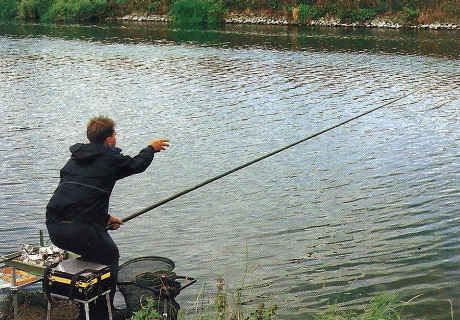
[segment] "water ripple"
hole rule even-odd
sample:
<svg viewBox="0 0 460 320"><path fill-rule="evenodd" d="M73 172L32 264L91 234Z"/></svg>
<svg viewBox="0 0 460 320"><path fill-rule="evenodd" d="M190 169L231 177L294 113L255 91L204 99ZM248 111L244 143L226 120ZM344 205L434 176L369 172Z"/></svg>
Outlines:
<svg viewBox="0 0 460 320"><path fill-rule="evenodd" d="M87 119L95 114L110 114L117 120L118 143L127 154L133 154L154 138L167 137L171 139L171 149L155 158L153 166L143 174L120 181L114 190L110 211L122 217L220 173L410 92L407 98L220 180L140 217L113 234L124 260L139 255L166 255L176 261L179 271L204 281L210 274L224 274L228 283L240 283L245 262L256 267L250 275L257 284L251 292L261 301L270 296L285 303L280 311L283 319L298 319L335 300L343 306L358 309L376 292L385 290L411 297L422 294L415 304L424 306L414 311L419 317L442 319L438 311L446 299L459 300L456 290L460 246L457 213L460 190L458 107L459 86L454 73L460 67L458 61L412 56L346 53L342 52L292 52L264 49L221 48L166 44L94 42L53 38L10 38L0 37L0 82L3 118L0 130L0 216L5 223L2 227L1 255L15 250L21 242L34 242L39 229L44 229L44 208L58 181L59 170L68 157L68 145L86 140L84 131ZM199 288L182 293L180 303L193 304Z"/></svg>

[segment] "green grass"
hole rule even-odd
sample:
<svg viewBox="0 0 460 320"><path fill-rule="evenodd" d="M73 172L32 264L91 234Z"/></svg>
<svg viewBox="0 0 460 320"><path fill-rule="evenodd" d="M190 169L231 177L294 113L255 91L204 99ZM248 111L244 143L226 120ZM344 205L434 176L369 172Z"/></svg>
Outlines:
<svg viewBox="0 0 460 320"><path fill-rule="evenodd" d="M157 309L158 304L156 304L154 300L148 297L146 297L146 303L142 308L141 310L135 313L131 319L132 320L145 320L160 319L162 318L160 314L158 313L156 307Z"/></svg>
<svg viewBox="0 0 460 320"><path fill-rule="evenodd" d="M228 286L222 278L218 278L214 297L209 300L213 302L204 308L196 308L195 312L191 313L180 309L178 320L274 320L278 319L277 311L279 307L276 303L268 302L268 304L260 303L256 306L244 309L242 293L242 287L240 287L234 292L229 291ZM364 306L364 310L358 312L340 307L338 303L333 303L328 307L326 311L316 313L312 316L314 320L408 320L415 319L403 314L404 308L411 305L411 303L416 297L406 302L402 302L398 299L397 295L383 292L377 294L368 304ZM20 306L26 303L30 306L38 306L46 310L47 306L46 298L44 294L40 292L26 292L18 291L18 305ZM143 308L132 317L131 320L143 320L162 319L156 309L158 305L152 300L147 298ZM0 319L5 320L12 317L13 313L13 296L10 294L4 298L0 311ZM453 307L450 300L450 309L445 311L445 319L454 320ZM203 290L201 290L197 297L197 301L202 299ZM250 300L250 296L245 296L245 301ZM242 284L247 280L246 279L240 283Z"/></svg>
<svg viewBox="0 0 460 320"><path fill-rule="evenodd" d="M225 8L223 2L218 0L177 0L172 3L169 15L172 21L179 25L202 24L215 24L224 22Z"/></svg>
<svg viewBox="0 0 460 320"><path fill-rule="evenodd" d="M460 23L460 8L457 0L429 0L425 1L405 0L389 0L385 1L371 0L360 1L344 0L212 0L0 0L0 20L12 19L73 22L77 21L102 20L113 17L120 17L126 14L135 13L149 13L169 14L171 20L181 25L194 24L214 24L223 22L227 12L269 12L276 15L284 15L287 19L297 23L308 23L311 19L315 20L325 16L334 16L345 22L357 22L371 20L381 14L390 13L396 18L402 15L404 23L412 25L429 22ZM298 21L291 15L294 11L298 13Z"/></svg>
<svg viewBox="0 0 460 320"><path fill-rule="evenodd" d="M278 305L274 303L269 303L268 307L264 303L260 303L251 310L244 312L242 303L238 300L239 290L235 293L231 293L227 290L227 286L221 277L217 281L217 290L213 300L213 304L197 313L189 314L181 310L178 317L179 320L273 320L278 319L277 313ZM364 311L355 311L347 309L343 309L337 304L331 304L326 311L314 314L312 319L319 320L408 320L410 316L404 316L403 311L404 307L410 305L410 302L400 302L395 294L381 293L376 295L364 309ZM153 318L136 316L133 320L149 320ZM450 314L445 319L453 319L453 311L451 306ZM140 310L146 315L149 312Z"/></svg>
<svg viewBox="0 0 460 320"><path fill-rule="evenodd" d="M405 304L403 303L399 303L395 295L386 293L382 293L374 297L363 313L359 314L348 310L341 310L337 305L333 305L325 312L316 316L314 320L347 320L351 319L358 320L401 320L406 318L401 315L402 310Z"/></svg>

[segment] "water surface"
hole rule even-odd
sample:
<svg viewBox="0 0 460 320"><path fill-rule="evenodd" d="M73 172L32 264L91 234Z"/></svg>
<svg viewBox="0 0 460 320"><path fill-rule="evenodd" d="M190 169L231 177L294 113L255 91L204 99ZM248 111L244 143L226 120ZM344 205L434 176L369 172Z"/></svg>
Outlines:
<svg viewBox="0 0 460 320"><path fill-rule="evenodd" d="M261 301L279 303L281 319L304 319L332 301L358 310L379 291L395 292L405 301L417 296L406 310L418 318L445 319L450 314L450 299L457 315L460 310L458 289L460 252L459 189L459 60L455 50L438 51L409 48L416 31L373 30L374 37L366 43L358 34L367 30L351 30L349 36L343 29L296 31L276 26L268 34L264 27L234 26L224 30L184 30L134 25L70 26L30 24L0 24L0 103L2 124L0 128L0 181L1 255L17 250L22 242L36 243L39 229L45 229L44 208L58 182L59 171L69 156L68 146L85 140L85 126L91 115L108 114L117 121L117 142L126 154L133 155L155 138L170 138L171 148L157 155L147 172L119 181L112 194L111 213L121 218L216 175L404 95L410 95L365 116L226 177L132 220L113 234L124 260L143 255L165 256L175 260L177 273L197 278L200 283L184 290L177 299L184 309L193 310L201 285L205 285L205 299L197 304L205 306L212 297L217 276L223 276L232 291L244 281L244 297L251 307ZM438 33L434 39L426 36L424 42L457 44L450 33ZM402 44L393 50L378 50L396 39ZM382 34L380 43L374 42L376 32Z"/></svg>

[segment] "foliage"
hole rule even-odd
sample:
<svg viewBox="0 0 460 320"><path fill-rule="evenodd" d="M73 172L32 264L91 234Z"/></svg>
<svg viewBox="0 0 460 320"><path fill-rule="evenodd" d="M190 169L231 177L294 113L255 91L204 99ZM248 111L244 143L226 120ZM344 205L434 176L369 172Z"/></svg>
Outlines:
<svg viewBox="0 0 460 320"><path fill-rule="evenodd" d="M458 23L460 15L459 0L427 0L423 1L415 0L0 0L0 19L18 18L23 20L32 19L46 21L77 21L98 20L138 12L161 14L169 14L170 20L182 25L191 24L214 24L223 22L227 9L239 12L246 11L250 13L256 10L264 10L273 13L288 15L294 18L295 22L304 23L310 20L316 20L329 14L335 16L345 22L350 22L372 20L378 15L388 13L401 16L406 24L433 22L447 22Z"/></svg>
<svg viewBox="0 0 460 320"><path fill-rule="evenodd" d="M229 308L227 292L224 291L224 287L226 286L222 278L218 278L217 291L214 301L215 311L216 309L216 320L221 320L225 319L225 316L229 314Z"/></svg>
<svg viewBox="0 0 460 320"><path fill-rule="evenodd" d="M26 19L32 19L44 21L82 21L99 20L107 17L110 11L111 5L117 5L120 0L116 0L113 4L110 0L23 0L19 3L18 10L18 18L25 20Z"/></svg>
<svg viewBox="0 0 460 320"><path fill-rule="evenodd" d="M135 313L131 319L132 320L149 320L160 319L163 317L162 316L158 314L157 309L156 310L157 305L154 300L148 297L146 297L146 303L142 308L142 309Z"/></svg>
<svg viewBox="0 0 460 320"><path fill-rule="evenodd" d="M55 0L49 10L42 18L42 20L67 21L65 22L74 21L82 21L97 20L105 16L108 8L108 0Z"/></svg>
<svg viewBox="0 0 460 320"><path fill-rule="evenodd" d="M155 2L148 3L147 7L148 11L152 12L156 12L157 9L160 5L160 1L153 1Z"/></svg>
<svg viewBox="0 0 460 320"><path fill-rule="evenodd" d="M178 25L215 24L220 23L224 21L225 7L222 1L216 0L178 0L173 3L169 14L172 20Z"/></svg>
<svg viewBox="0 0 460 320"><path fill-rule="evenodd" d="M52 4L52 0L23 0L19 3L18 10L18 17L21 19L33 19L38 20L42 18L46 13L49 9Z"/></svg>
<svg viewBox="0 0 460 320"><path fill-rule="evenodd" d="M316 20L319 19L325 15L325 12L320 7L316 6L302 4L300 5L299 6L299 21L303 23L304 21L305 23L308 19L312 19Z"/></svg>
<svg viewBox="0 0 460 320"><path fill-rule="evenodd" d="M416 21L419 15L420 11L421 10L406 8L408 7L404 7L403 10L405 13L405 22L410 23Z"/></svg>
<svg viewBox="0 0 460 320"><path fill-rule="evenodd" d="M213 303L212 310L202 310L198 316L191 318L197 320L211 319L214 320L233 320L237 319L256 320L277 320L277 314L278 304L270 304L267 308L264 303L260 303L253 312L250 312L249 315L245 315L243 308L243 303L241 300L241 292L243 291L242 287L244 286L244 278L241 284L241 287L236 290L236 294L229 291L227 285L223 279L220 276L217 280L217 292L215 295ZM185 315L181 312L179 319L186 319ZM228 302L232 300L232 303Z"/></svg>
<svg viewBox="0 0 460 320"><path fill-rule="evenodd" d="M127 3L122 7L129 13L137 12L140 13L144 12L146 13L165 14L168 12L169 0L123 0Z"/></svg>
<svg viewBox="0 0 460 320"><path fill-rule="evenodd" d="M352 320L350 319L359 320L399 320L404 319L401 314L404 303L398 303L395 295L384 293L373 298L369 307L361 314L357 314L350 311L341 311L339 307L335 304L331 306L329 310L322 314L315 316L315 320Z"/></svg>
<svg viewBox="0 0 460 320"><path fill-rule="evenodd" d="M353 10L345 10L339 11L337 15L340 20L348 22L363 21L371 20L375 18L376 16L376 12L374 9L362 8L361 9Z"/></svg>
<svg viewBox="0 0 460 320"><path fill-rule="evenodd" d="M264 303L260 303L256 309L255 312L250 315L249 320L269 320L276 319L277 314L276 311L279 307L276 305L272 305L267 308L268 307L265 307Z"/></svg>
<svg viewBox="0 0 460 320"><path fill-rule="evenodd" d="M18 9L18 1L14 0L0 0L0 19L9 19L13 18L17 15Z"/></svg>

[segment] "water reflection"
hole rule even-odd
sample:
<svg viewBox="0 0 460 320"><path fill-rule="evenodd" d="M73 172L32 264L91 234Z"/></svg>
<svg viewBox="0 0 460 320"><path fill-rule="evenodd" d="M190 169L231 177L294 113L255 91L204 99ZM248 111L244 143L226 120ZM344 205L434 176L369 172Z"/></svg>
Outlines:
<svg viewBox="0 0 460 320"><path fill-rule="evenodd" d="M66 25L62 24L52 25L33 23L24 23L4 22L0 23L0 34L16 36L39 36L43 35L68 39L81 39L106 42L137 43L145 42L150 43L188 43L209 46L236 48L261 48L287 50L309 50L323 52L327 51L383 53L433 56L457 59L460 55L460 30L389 29L371 28L340 28L297 26L253 25L244 25L233 24L215 27L176 28L166 23L151 22L115 21L96 24L82 25Z"/></svg>

